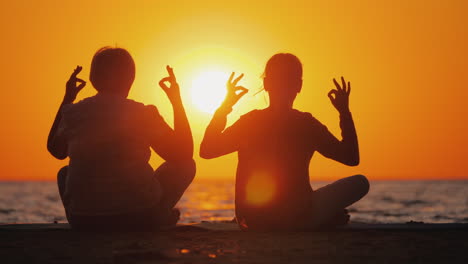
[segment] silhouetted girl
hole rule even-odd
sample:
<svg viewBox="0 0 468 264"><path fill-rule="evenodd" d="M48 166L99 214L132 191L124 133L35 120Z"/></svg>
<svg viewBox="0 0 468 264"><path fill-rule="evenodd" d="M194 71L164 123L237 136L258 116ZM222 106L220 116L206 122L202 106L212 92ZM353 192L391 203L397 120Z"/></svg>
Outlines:
<svg viewBox="0 0 468 264"><path fill-rule="evenodd" d="M235 203L236 207L236 217L241 228L255 230L288 230L313 229L347 223L349 218L345 208L359 200L368 192L369 184L365 176L358 175L342 179L317 190L312 190L309 181L309 163L315 151L329 158L350 166L359 165L359 156L358 143L354 125L348 105L350 90L350 83L341 78L341 85L333 79L336 89L329 92L328 96L340 115L340 123L343 140L339 140L329 132L327 128L310 114L293 109L293 102L302 87L302 65L298 58L291 54L276 54L267 62L264 79L264 87L269 96L269 106L265 109L252 111L244 115L230 127L225 129L227 116L231 111L234 104L248 91L237 84L243 75L233 80L234 73L230 76L227 86L227 97L214 116L206 130L200 151L200 157L210 159L238 151L238 160Z"/></svg>
<svg viewBox="0 0 468 264"><path fill-rule="evenodd" d="M73 104L79 91L85 86L85 82L77 77L82 68L78 66L72 74L66 85L66 93L50 132L47 145L50 153L58 159L70 158L69 165L61 169L58 174L58 186L68 220L72 227L82 229L118 229L153 229L161 225L174 224L178 219L178 212L173 208L195 176L195 164L193 160L193 140L174 73L167 65L169 76L161 80L159 84L168 96L174 111L174 129L168 126L154 105L147 105L127 99L128 94L135 77L135 64L130 54L122 48L104 47L96 52L91 63L90 80L97 91L96 95ZM166 161L155 172L149 164L150 147Z"/></svg>

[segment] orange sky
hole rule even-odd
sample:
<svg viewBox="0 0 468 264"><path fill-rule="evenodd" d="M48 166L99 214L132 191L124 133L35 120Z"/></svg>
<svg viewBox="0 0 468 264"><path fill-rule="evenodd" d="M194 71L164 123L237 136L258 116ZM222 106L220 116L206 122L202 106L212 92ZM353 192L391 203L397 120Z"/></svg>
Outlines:
<svg viewBox="0 0 468 264"><path fill-rule="evenodd" d="M2 85L0 159L0 179L55 179L57 170L67 162L54 159L46 150L46 138L64 91L65 82L76 65L84 65L81 77L87 80L92 54L104 45L117 45L128 49L134 57L137 67L136 80L129 98L149 104L156 104L168 122L172 122L171 110L163 93L155 84L163 76L166 64L173 66L178 77L194 135L197 150L210 115L197 109L191 101L191 80L202 72L213 69L246 73L243 84L255 92L261 87L261 74L267 59L278 51L295 53L304 63L304 87L295 105L298 109L310 112L339 137L338 115L326 96L332 85L331 78L343 75L352 82L351 105L360 141L361 163L358 167L347 167L316 155L311 162L312 179L329 180L357 173L365 174L371 179L467 179L467 117L468 81L467 20L468 1L389 1L385 4L375 1L111 1L81 1L77 2L57 1L12 1L3 4L1 17L2 55L0 67ZM213 160L201 160L197 153L198 177L234 178L237 156L233 154ZM252 109L266 107L265 95L249 93L239 104L230 118L230 122ZM94 91L89 83L78 99L93 95ZM162 160L154 157L151 162L155 168Z"/></svg>

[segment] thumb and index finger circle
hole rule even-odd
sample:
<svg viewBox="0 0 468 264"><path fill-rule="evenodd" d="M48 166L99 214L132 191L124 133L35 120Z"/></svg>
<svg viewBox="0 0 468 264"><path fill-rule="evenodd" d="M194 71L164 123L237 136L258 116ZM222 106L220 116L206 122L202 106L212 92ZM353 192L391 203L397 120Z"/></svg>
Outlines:
<svg viewBox="0 0 468 264"><path fill-rule="evenodd" d="M169 82L171 81L171 77L166 77L162 79L159 82L160 87L166 90L166 89L170 89L169 88L166 84L165 82L167 82L165 81Z"/></svg>
<svg viewBox="0 0 468 264"><path fill-rule="evenodd" d="M242 86L236 86L235 88L237 93L238 90L239 91L241 92L239 93L247 93L249 90L246 88Z"/></svg>
<svg viewBox="0 0 468 264"><path fill-rule="evenodd" d="M330 100L334 101L336 98L337 91L335 90L331 90L330 92L329 90L328 96L330 99ZM335 97L332 96L334 95Z"/></svg>

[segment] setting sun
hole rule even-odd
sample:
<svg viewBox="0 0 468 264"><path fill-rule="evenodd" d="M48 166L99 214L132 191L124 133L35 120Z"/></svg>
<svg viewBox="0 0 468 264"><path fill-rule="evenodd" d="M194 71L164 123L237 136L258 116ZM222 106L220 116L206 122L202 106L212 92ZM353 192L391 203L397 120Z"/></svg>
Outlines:
<svg viewBox="0 0 468 264"><path fill-rule="evenodd" d="M228 79L228 74L217 70L211 70L202 72L193 79L192 84L190 91L190 96L192 104L198 109L204 112L209 113L213 113L218 107L222 102L225 96L226 92L225 84Z"/></svg>

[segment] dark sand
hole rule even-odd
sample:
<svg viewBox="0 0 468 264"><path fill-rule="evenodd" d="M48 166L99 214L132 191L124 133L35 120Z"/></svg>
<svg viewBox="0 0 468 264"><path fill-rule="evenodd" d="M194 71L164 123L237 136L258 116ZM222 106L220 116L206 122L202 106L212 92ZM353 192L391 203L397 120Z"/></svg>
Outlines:
<svg viewBox="0 0 468 264"><path fill-rule="evenodd" d="M179 226L175 229L156 232L104 233L98 234L71 231L67 224L0 225L0 263L177 263L464 263L468 263L468 224L431 225L424 224L396 225L375 225L355 224L340 230L316 232L288 232L278 233L256 232L240 232L233 223L203 223L202 224Z"/></svg>

